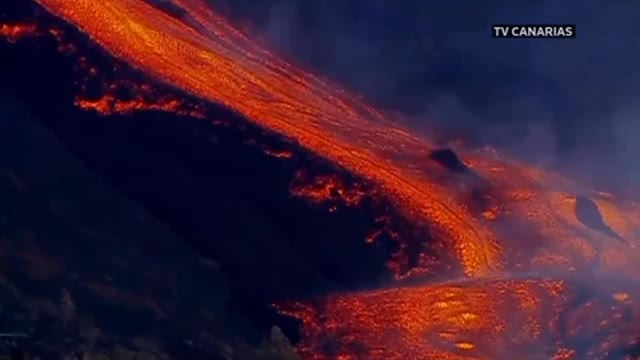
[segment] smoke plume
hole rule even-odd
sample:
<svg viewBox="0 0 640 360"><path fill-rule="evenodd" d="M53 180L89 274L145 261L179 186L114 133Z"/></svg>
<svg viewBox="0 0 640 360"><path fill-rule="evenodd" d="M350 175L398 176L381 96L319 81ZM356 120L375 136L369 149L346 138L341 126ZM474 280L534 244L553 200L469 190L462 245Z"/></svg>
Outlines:
<svg viewBox="0 0 640 360"><path fill-rule="evenodd" d="M215 6L220 7L241 22L251 24L251 29L288 56L365 95L377 104L411 115L413 125L425 129L442 128L502 147L529 160L578 172L585 180L603 182L593 177L595 173L617 173L615 184L640 180L640 172L635 165L638 146L635 138L640 128L636 116L640 71L640 46L634 19L640 4L630 1L604 3L595 1L531 2L494 1L479 3L464 1L432 2L400 2L381 0L349 0L341 1L303 0L239 1L211 0ZM490 26L495 23L577 23L577 37L573 39L492 39Z"/></svg>

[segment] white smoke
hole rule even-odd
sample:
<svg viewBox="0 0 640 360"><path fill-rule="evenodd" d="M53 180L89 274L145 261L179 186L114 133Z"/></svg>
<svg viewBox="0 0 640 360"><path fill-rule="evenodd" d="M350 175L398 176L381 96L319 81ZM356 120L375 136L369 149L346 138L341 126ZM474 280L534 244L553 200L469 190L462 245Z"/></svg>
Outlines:
<svg viewBox="0 0 640 360"><path fill-rule="evenodd" d="M581 176L589 177L592 173L615 172L623 182L640 180L636 167L633 110L640 83L640 39L635 24L635 15L640 9L640 3L631 1L609 2L571 0L560 2L522 2L494 1L482 4L465 1L433 2L397 2L381 0L366 1L278 0L265 1L249 0L209 0L247 22L289 57L306 64L365 95L377 103L412 115L418 126L426 128L448 126L530 158L535 154L534 162L553 163L559 167L581 169ZM495 40L491 38L491 23L577 23L576 39Z"/></svg>

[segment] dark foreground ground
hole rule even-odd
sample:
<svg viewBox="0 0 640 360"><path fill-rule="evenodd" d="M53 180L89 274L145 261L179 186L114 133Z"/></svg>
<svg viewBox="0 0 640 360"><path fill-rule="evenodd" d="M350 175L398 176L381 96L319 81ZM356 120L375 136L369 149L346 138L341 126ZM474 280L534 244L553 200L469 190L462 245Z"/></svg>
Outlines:
<svg viewBox="0 0 640 360"><path fill-rule="evenodd" d="M209 122L153 112L107 117L79 110L72 104L75 96L73 58L58 55L54 39L44 38L11 44L0 41L0 304L0 333L25 334L18 341L29 353L51 359L82 352L126 358L135 352L152 358L211 359L295 359L288 337L297 342L297 324L276 314L269 305L278 300L305 297L334 290L377 285L388 276L383 264L390 250L387 245L369 246L362 241L371 229L373 215L363 210L343 209L331 215L325 206L313 206L290 196L289 185L297 169L305 169L317 173L343 173L274 136L266 134L226 110L210 106L211 115L233 126L216 126ZM263 147L291 150L296 156L285 160L266 156ZM21 5L6 13L19 15L29 9ZM95 48L93 55L109 64Z"/></svg>

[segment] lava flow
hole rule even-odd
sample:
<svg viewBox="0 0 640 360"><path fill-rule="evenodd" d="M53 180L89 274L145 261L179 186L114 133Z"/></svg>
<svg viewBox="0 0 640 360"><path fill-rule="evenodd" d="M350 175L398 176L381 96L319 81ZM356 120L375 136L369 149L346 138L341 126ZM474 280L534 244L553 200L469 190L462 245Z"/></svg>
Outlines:
<svg viewBox="0 0 640 360"><path fill-rule="evenodd" d="M405 360L437 359L442 360L486 359L553 359L557 360L580 359L623 359L624 351L635 346L636 356L640 344L638 316L640 309L637 303L631 303L626 293L613 293L608 296L591 294L589 286L580 286L561 279L527 277L501 279L472 279L419 287L403 287L364 293L330 296L317 304L287 304L283 309L283 313L295 315L303 320L305 338L298 349L305 358L353 360L368 359Z"/></svg>
<svg viewBox="0 0 640 360"><path fill-rule="evenodd" d="M639 316L635 309L640 261L637 238L640 233L640 204L587 188L561 176L508 159L490 149L460 152L436 149L430 139L413 134L391 121L388 117L338 87L298 69L259 46L221 17L203 0L170 0L173 10L160 9L148 0L36 0L43 8L69 22L118 59L163 82L205 100L229 106L266 129L277 132L362 178L375 187L375 196L387 197L401 216L428 230L431 235L415 262L398 266L408 256L400 251L390 265L397 278L420 278L423 285L330 296L319 304L291 304L279 306L282 312L303 319L305 339L299 349L305 357L319 359L527 359L550 358L564 359L607 358L620 349L637 349ZM450 254L453 262L444 264L434 261L434 255ZM324 197L335 194L329 188Z"/></svg>

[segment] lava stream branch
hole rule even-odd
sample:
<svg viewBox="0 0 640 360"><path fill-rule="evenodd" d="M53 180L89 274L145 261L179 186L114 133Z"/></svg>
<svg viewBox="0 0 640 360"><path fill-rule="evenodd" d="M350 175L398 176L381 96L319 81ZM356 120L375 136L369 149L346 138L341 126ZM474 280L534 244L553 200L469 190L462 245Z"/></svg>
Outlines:
<svg viewBox="0 0 640 360"><path fill-rule="evenodd" d="M304 325L305 337L299 348L305 359L329 359L360 360L370 359L403 360L439 359L446 360L495 359L550 359L559 360L606 359L618 349L637 347L640 343L638 318L640 309L627 293L615 292L592 292L593 288L557 278L517 277L509 279L458 280L440 284L397 288L357 293L332 295L316 302L278 304L281 312L300 318ZM637 291L632 298L637 299Z"/></svg>
<svg viewBox="0 0 640 360"><path fill-rule="evenodd" d="M500 250L496 240L484 224L470 215L465 205L455 201L444 187L428 178L428 174L416 168L431 148L428 142L392 125L379 113L317 79L298 70L267 52L260 49L199 1L184 1L176 2L187 14L182 22L141 0L111 0L103 2L44 0L39 2L53 13L73 23L112 54L143 71L199 97L231 107L264 127L293 139L312 151L379 185L406 215L422 222L428 222L447 236L449 246L459 253L466 272L470 275L488 273L501 265Z"/></svg>
<svg viewBox="0 0 640 360"><path fill-rule="evenodd" d="M420 229L429 229L423 241L399 241L399 250L388 265L397 277L414 281L412 287L393 283L393 288L350 294L333 294L316 304L305 302L277 305L283 313L302 319L305 337L299 349L309 359L493 359L497 358L606 359L620 349L636 349L639 335L636 286L640 283L640 203L591 189L562 176L508 158L494 150L438 150L427 137L413 134L379 111L339 87L295 67L254 42L223 19L203 0L171 0L179 16L143 0L34 0L50 12L73 25L111 55L147 75L206 102L226 105L268 131L278 133L356 176L371 187L351 184L347 189L333 177L319 178L303 186L292 186L292 192L314 201L337 200L357 206L364 197L378 197L388 200L401 217ZM164 99L147 88L134 86L129 104L118 89L107 88L105 97L91 101L79 99L77 105L105 113L134 111L138 106L203 117L198 108L185 108L175 99ZM4 35L10 39L22 36L19 28L2 27ZM272 153L279 158L289 154Z"/></svg>

